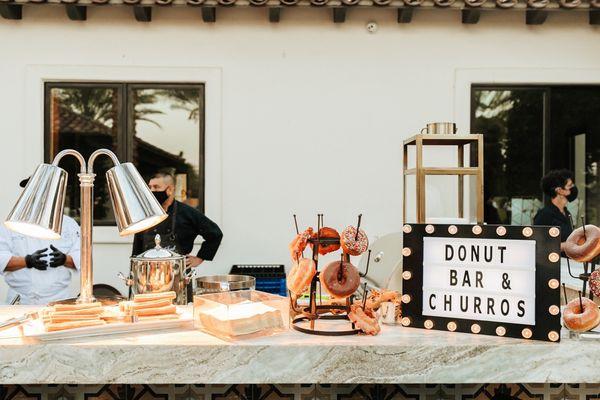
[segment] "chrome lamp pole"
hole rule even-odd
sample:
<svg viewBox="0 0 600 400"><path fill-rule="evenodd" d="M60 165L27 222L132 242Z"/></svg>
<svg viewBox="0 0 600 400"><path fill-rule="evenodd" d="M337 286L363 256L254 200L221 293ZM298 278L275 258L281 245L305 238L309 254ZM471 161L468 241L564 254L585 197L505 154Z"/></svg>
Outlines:
<svg viewBox="0 0 600 400"><path fill-rule="evenodd" d="M149 228L165 220L168 216L153 195L137 170L132 163L121 163L112 151L105 149L98 149L91 154L87 163L81 153L71 148L58 153L51 164L39 164L4 223L11 230L30 236L46 239L60 239L68 173L57 165L63 157L68 155L76 157L80 164L79 180L80 184L81 212L80 219L81 229L80 294L76 301L82 303L95 301L93 293L93 260L92 253L93 223L93 190L95 178L93 167L96 158L101 155L109 156L114 166L105 173L119 233L123 237Z"/></svg>

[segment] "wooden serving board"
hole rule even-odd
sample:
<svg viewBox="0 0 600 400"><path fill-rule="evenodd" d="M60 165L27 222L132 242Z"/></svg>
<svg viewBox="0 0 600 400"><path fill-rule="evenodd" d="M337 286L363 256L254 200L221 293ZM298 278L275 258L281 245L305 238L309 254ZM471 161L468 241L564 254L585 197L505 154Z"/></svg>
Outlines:
<svg viewBox="0 0 600 400"><path fill-rule="evenodd" d="M188 328L193 328L193 318L191 310L178 307L177 312L180 318L169 320L141 321L132 323L126 323L120 322L103 325L84 327L52 332L46 332L42 321L38 319L28 322L23 325L23 336L43 341L57 340L62 339L92 337L97 336L123 334L135 332L163 330L167 329Z"/></svg>

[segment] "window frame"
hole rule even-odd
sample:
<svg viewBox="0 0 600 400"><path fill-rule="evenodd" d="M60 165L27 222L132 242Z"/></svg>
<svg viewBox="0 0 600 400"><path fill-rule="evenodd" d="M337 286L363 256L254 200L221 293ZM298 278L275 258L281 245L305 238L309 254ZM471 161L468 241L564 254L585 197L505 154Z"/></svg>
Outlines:
<svg viewBox="0 0 600 400"><path fill-rule="evenodd" d="M562 89L595 88L600 90L600 83L529 83L517 84L497 82L495 83L481 83L471 82L469 93L470 98L469 123L471 127L475 126L475 110L476 106L474 92L480 90L493 90L500 91L505 90L509 91L524 90L540 90L543 94L543 98L542 110L543 114L542 133L542 175L546 174L551 168L550 164L547 157L552 152L552 138L553 134L552 129L552 93L553 89ZM548 196L542 192L542 201L545 205L549 201ZM568 168L573 170L573 159L568 159ZM474 159L471 155L470 160ZM484 186L486 180L484 178Z"/></svg>
<svg viewBox="0 0 600 400"><path fill-rule="evenodd" d="M143 82L121 81L57 81L44 81L43 98L43 152L44 162L51 163L53 158L51 146L50 118L51 112L50 102L52 89L71 88L114 88L117 92L118 122L116 144L116 154L121 162L132 162L133 156L133 141L134 133L132 128L133 124L131 118L132 113L131 91L142 89L178 89L182 88L199 90L201 99L201 108L199 112L199 161L198 165L199 171L198 191L199 203L198 210L204 214L206 196L205 189L206 181L205 177L206 161L205 151L206 147L205 139L206 115L206 90L204 82L167 82L153 81ZM93 221L94 226L115 226L117 221Z"/></svg>

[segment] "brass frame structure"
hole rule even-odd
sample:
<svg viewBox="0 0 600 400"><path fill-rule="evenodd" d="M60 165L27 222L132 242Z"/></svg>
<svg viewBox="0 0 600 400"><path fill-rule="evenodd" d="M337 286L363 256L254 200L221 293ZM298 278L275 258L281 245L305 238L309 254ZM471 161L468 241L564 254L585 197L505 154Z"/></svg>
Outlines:
<svg viewBox="0 0 600 400"><path fill-rule="evenodd" d="M478 223L482 223L484 218L483 205L483 134L455 135L441 135L419 134L409 138L403 142L403 222L407 224L406 215L407 183L407 175L416 175L416 221L410 221L417 223L426 223L426 218L425 214L426 208L425 177L429 175L441 175L458 176L458 217L463 219L465 210L464 203L464 175L476 176L476 217ZM424 167L423 162L423 150L425 146L457 146L458 167ZM477 164L474 168L465 166L465 149L466 145L475 145L477 149ZM408 152L409 146L416 146L416 163L415 168L408 168Z"/></svg>

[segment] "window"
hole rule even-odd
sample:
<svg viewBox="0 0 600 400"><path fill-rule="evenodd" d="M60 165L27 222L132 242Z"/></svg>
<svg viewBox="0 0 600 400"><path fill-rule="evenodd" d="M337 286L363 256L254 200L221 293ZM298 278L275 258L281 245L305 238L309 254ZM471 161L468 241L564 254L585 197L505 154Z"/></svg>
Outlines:
<svg viewBox="0 0 600 400"><path fill-rule="evenodd" d="M600 224L600 191L598 169L600 158L600 86L493 86L479 85L472 88L471 131L484 134L484 171L485 201L496 210L501 223L522 225L531 224L536 212L546 201L540 188L540 179L548 170L565 168L574 172L575 181L579 188L579 198L567 206L578 224L584 215L588 223ZM487 222L491 215L486 215Z"/></svg>
<svg viewBox="0 0 600 400"><path fill-rule="evenodd" d="M200 84L137 84L115 82L111 83L45 83L45 161L50 162L59 151L68 148L76 149L87 159L92 152L99 148L106 148L114 151L122 162L129 161L137 167L143 177L147 180L157 171L168 171L176 177L176 198L203 211L204 197L204 86ZM101 157L95 161L94 170L97 176L94 189L94 224L99 225L110 225L115 224L104 174L112 165L109 159ZM70 174L65 205L65 214L79 219L80 200L78 181L79 164L73 157L66 157L60 164Z"/></svg>

